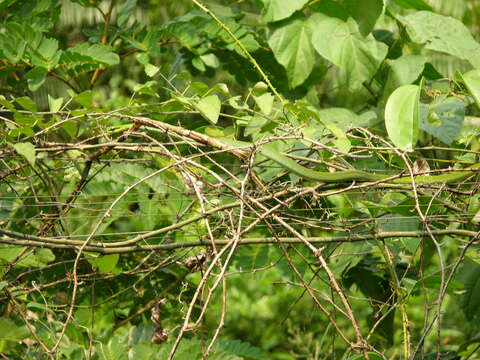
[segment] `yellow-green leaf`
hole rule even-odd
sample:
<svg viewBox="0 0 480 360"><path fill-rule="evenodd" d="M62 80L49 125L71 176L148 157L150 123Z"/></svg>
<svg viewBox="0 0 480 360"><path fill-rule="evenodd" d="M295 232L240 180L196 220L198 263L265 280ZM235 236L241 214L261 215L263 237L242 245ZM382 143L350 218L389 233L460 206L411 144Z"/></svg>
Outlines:
<svg viewBox="0 0 480 360"><path fill-rule="evenodd" d="M35 165L35 157L36 151L34 145L30 143L25 142L23 143L18 143L13 145L14 148L16 152L24 157L32 167Z"/></svg>
<svg viewBox="0 0 480 360"><path fill-rule="evenodd" d="M419 131L419 105L420 87L417 85L405 85L398 88L392 93L388 99L385 110L385 122L387 131L390 138L397 147L405 151L411 151L416 143Z"/></svg>
<svg viewBox="0 0 480 360"><path fill-rule="evenodd" d="M200 100L194 105L197 110L208 120L215 125L217 123L220 112L221 106L221 102L217 95L210 95Z"/></svg>

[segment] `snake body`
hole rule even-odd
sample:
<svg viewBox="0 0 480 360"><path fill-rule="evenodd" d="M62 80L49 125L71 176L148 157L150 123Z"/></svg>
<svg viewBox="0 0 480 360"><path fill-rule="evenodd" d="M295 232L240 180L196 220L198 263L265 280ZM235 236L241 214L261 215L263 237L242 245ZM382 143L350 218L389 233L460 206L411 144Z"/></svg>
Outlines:
<svg viewBox="0 0 480 360"><path fill-rule="evenodd" d="M361 170L347 170L334 172L332 173L313 170L299 164L293 160L276 150L274 144L271 142L259 146L258 152L262 155L278 164L285 169L305 179L319 182L332 183L338 183L355 181L362 182L375 182L384 180L389 183L408 184L412 182L412 177L408 174L404 176L392 179L392 175L386 175L369 173ZM424 176L414 176L415 183L420 184L452 183L462 181L475 174L475 169L480 169L480 163L474 165L468 170L436 175ZM221 140L230 146L243 147L253 147L255 144L230 139L222 138Z"/></svg>

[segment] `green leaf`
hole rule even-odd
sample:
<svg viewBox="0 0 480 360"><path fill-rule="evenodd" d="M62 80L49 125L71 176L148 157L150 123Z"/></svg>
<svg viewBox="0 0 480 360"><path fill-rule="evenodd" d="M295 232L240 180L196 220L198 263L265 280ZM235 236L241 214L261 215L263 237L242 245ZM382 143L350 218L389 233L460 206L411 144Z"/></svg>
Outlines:
<svg viewBox="0 0 480 360"><path fill-rule="evenodd" d="M473 323L477 322L480 318L480 264L467 259L462 263L462 267L458 275L458 280L464 284L465 291L460 298L460 305L467 318Z"/></svg>
<svg viewBox="0 0 480 360"><path fill-rule="evenodd" d="M36 124L37 120L36 116L33 114L26 114L18 112L14 112L14 120L19 124L26 127L32 127Z"/></svg>
<svg viewBox="0 0 480 360"><path fill-rule="evenodd" d="M271 113L273 105L274 100L274 96L270 93L266 93L260 96L253 96L254 99L260 110L264 115L268 115Z"/></svg>
<svg viewBox="0 0 480 360"><path fill-rule="evenodd" d="M75 96L73 99L74 100L84 107L87 108L91 108L92 106L92 99L93 97L92 92L91 90L87 90Z"/></svg>
<svg viewBox="0 0 480 360"><path fill-rule="evenodd" d="M263 127L265 127L270 121L264 117L260 116L256 113L250 120L248 123L247 127L245 129L244 135L248 137L249 136L253 135L253 139L255 140L256 138L260 133Z"/></svg>
<svg viewBox="0 0 480 360"><path fill-rule="evenodd" d="M45 81L48 70L42 67L36 67L28 71L25 75L26 80L27 78L27 82L29 90L34 91L38 90L43 84Z"/></svg>
<svg viewBox="0 0 480 360"><path fill-rule="evenodd" d="M158 72L160 69L160 68L156 66L149 63L148 63L146 64L145 64L144 68L146 75L150 77L154 77Z"/></svg>
<svg viewBox="0 0 480 360"><path fill-rule="evenodd" d="M73 54L90 58L99 63L110 66L117 65L120 59L118 55L111 50L111 48L105 45L97 43L96 44L82 43L70 49L67 51Z"/></svg>
<svg viewBox="0 0 480 360"><path fill-rule="evenodd" d="M315 61L315 53L311 42L312 28L312 22L303 15L299 13L284 21L277 23L272 26L272 33L268 41L271 48L277 61L284 67L287 72L290 86L293 88L303 83L308 77L312 71Z"/></svg>
<svg viewBox="0 0 480 360"><path fill-rule="evenodd" d="M204 64L212 68L217 68L220 66L220 62L216 55L212 53L209 54L201 55L200 58Z"/></svg>
<svg viewBox="0 0 480 360"><path fill-rule="evenodd" d="M358 25L360 31L363 36L367 36L373 29L379 17L382 13L384 9L384 0L364 0L360 1L356 0L343 0L343 4L353 18L354 18Z"/></svg>
<svg viewBox="0 0 480 360"><path fill-rule="evenodd" d="M134 17L134 11L137 4L137 0L126 0L125 2L118 7L117 24L119 28L125 28L128 23L128 21Z"/></svg>
<svg viewBox="0 0 480 360"><path fill-rule="evenodd" d="M7 101L5 97L2 95L0 95L0 105L1 105L7 109L10 110L14 110L15 108L13 104L9 101Z"/></svg>
<svg viewBox="0 0 480 360"><path fill-rule="evenodd" d="M401 86L413 83L421 74L424 68L426 60L425 56L419 55L407 54L393 60L388 60L386 61L389 66L389 70L386 84L384 89L383 96L386 99L397 88Z"/></svg>
<svg viewBox="0 0 480 360"><path fill-rule="evenodd" d="M467 88L474 99L478 107L480 107L480 70L472 70L462 75L461 76Z"/></svg>
<svg viewBox="0 0 480 360"><path fill-rule="evenodd" d="M480 68L480 58L478 55L480 52L480 44L474 38L466 26L461 22L451 17L445 16L427 11L420 11L404 17L400 17L399 20L404 23L411 38L415 43L425 44L425 49L433 50L449 54L468 61L476 68Z"/></svg>
<svg viewBox="0 0 480 360"><path fill-rule="evenodd" d="M425 2L424 0L392 0L394 3L401 7L408 9L424 10L433 11L432 7Z"/></svg>
<svg viewBox="0 0 480 360"><path fill-rule="evenodd" d="M57 68L59 72L60 72L66 76L75 77L84 73L98 69L113 66L118 64L120 60L118 54L114 53L109 47L102 44L98 44L81 43L72 48L69 49L61 54Z"/></svg>
<svg viewBox="0 0 480 360"><path fill-rule="evenodd" d="M221 351L225 353L239 356L243 359L264 360L268 358L268 355L263 352L260 348L251 345L251 344L243 342L239 340L223 340L218 342L215 346L215 352Z"/></svg>
<svg viewBox="0 0 480 360"><path fill-rule="evenodd" d="M24 142L25 143L18 143L13 145L13 146L17 153L23 156L28 162L31 166L35 166L35 160L36 150L34 145L33 144Z"/></svg>
<svg viewBox="0 0 480 360"><path fill-rule="evenodd" d="M0 321L0 353L4 354L8 353L10 349L14 348L16 345L31 334L25 326L19 326L11 320L1 316Z"/></svg>
<svg viewBox="0 0 480 360"><path fill-rule="evenodd" d="M363 82L371 79L385 57L388 49L386 45L375 40L371 34L365 38L359 33L358 26L351 17L344 21L338 18L334 18L319 14L314 17L316 25L312 38L313 46L319 54L346 72L348 86L352 91L361 87ZM329 42L324 40L329 38Z"/></svg>
<svg viewBox="0 0 480 360"><path fill-rule="evenodd" d="M205 64L204 63L200 57L194 57L191 61L191 62L193 66L194 67L201 72L205 72L206 70Z"/></svg>
<svg viewBox="0 0 480 360"><path fill-rule="evenodd" d="M29 254L25 256L14 266L23 267L42 267L55 260L55 256L50 249L36 249L35 252L27 253ZM4 247L0 253L0 262L11 262L19 256L25 249L24 247L15 247Z"/></svg>
<svg viewBox="0 0 480 360"><path fill-rule="evenodd" d="M458 98L450 97L439 103L421 107L420 116L420 128L430 134L436 137L444 143L448 145L452 144L456 140L460 133L465 115L465 111L467 104ZM433 117L434 121L428 121Z"/></svg>
<svg viewBox="0 0 480 360"><path fill-rule="evenodd" d="M388 99L385 110L385 122L387 131L390 138L396 146L405 151L411 151L416 143L419 131L419 105L420 87L416 85L404 85L393 92Z"/></svg>
<svg viewBox="0 0 480 360"><path fill-rule="evenodd" d="M262 0L264 7L261 18L265 22L273 22L288 18L290 16L296 11L301 9L309 0Z"/></svg>
<svg viewBox="0 0 480 360"><path fill-rule="evenodd" d="M194 106L204 117L212 123L216 124L218 120L221 108L221 102L217 95L211 95L204 98L200 99Z"/></svg>
<svg viewBox="0 0 480 360"><path fill-rule="evenodd" d="M48 98L49 108L51 112L57 112L61 109L64 100L63 97L58 98L54 98L48 94Z"/></svg>
<svg viewBox="0 0 480 360"><path fill-rule="evenodd" d="M8 284L8 282L6 281L0 281L0 290L1 290L7 286Z"/></svg>
<svg viewBox="0 0 480 360"><path fill-rule="evenodd" d="M347 131L351 126L367 126L369 122L363 123L361 118L357 114L350 110L345 108L328 108L326 109L322 109L318 111L319 115L322 120L335 125L343 131Z"/></svg>
<svg viewBox="0 0 480 360"><path fill-rule="evenodd" d="M61 124L62 129L65 130L65 131L72 139L75 138L75 137L77 133L78 127L76 123L72 121L68 121Z"/></svg>
<svg viewBox="0 0 480 360"><path fill-rule="evenodd" d="M101 256L97 258L92 259L88 259L88 260L92 265L93 266L97 268L100 273L111 273L115 268L118 262L119 258L119 254L109 254L111 255L107 255Z"/></svg>
<svg viewBox="0 0 480 360"><path fill-rule="evenodd" d="M37 106L35 102L31 99L28 97L19 97L21 98L16 98L15 100L20 106L26 110L33 112L36 112L37 110Z"/></svg>
<svg viewBox="0 0 480 360"><path fill-rule="evenodd" d="M39 67L45 67L48 71L55 67L58 63L62 52L58 50L58 40L54 39L47 38L43 38L38 46L33 53L31 60L33 64Z"/></svg>

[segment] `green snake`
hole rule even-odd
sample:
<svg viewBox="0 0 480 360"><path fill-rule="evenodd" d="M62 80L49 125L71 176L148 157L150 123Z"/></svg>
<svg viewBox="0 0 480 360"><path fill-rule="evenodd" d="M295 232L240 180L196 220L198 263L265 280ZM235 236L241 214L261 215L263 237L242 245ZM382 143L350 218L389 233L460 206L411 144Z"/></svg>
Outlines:
<svg viewBox="0 0 480 360"><path fill-rule="evenodd" d="M369 173L361 170L347 170L334 172L332 173L313 170L303 166L276 150L274 144L271 142L258 146L258 153L273 161L288 171L293 173L305 179L319 182L332 183L338 183L354 181L363 182L376 182L384 180L389 183L404 184L408 184L412 182L412 177L408 175L392 179L392 175L386 175ZM436 175L424 176L414 176L415 183L420 184L452 183L462 181L475 174L474 169L480 169L480 163L474 165L468 170ZM220 140L230 146L245 148L254 146L254 144L225 138L221 138Z"/></svg>

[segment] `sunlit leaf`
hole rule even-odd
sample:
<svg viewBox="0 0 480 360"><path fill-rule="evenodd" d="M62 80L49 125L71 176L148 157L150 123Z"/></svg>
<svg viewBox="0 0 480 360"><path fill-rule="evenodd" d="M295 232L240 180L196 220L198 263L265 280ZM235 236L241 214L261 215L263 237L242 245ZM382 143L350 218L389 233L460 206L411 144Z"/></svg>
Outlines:
<svg viewBox="0 0 480 360"><path fill-rule="evenodd" d="M473 98L474 98L476 103L479 108L480 106L480 70L472 70L462 75L461 75L464 82Z"/></svg>
<svg viewBox="0 0 480 360"><path fill-rule="evenodd" d="M194 105L197 110L208 120L215 125L217 123L221 108L221 102L217 95L211 95L201 99Z"/></svg>
<svg viewBox="0 0 480 360"><path fill-rule="evenodd" d="M400 18L400 19L406 26L409 34L413 41L421 44L425 44L425 49L433 50L449 54L468 61L475 67L480 68L480 58L478 55L480 52L480 45L474 38L466 26L458 20L451 17L445 16L428 11L419 11Z"/></svg>
<svg viewBox="0 0 480 360"><path fill-rule="evenodd" d="M31 166L35 166L35 160L36 150L34 145L30 143L18 143L13 145L13 146L17 153L23 156L28 162Z"/></svg>
<svg viewBox="0 0 480 360"><path fill-rule="evenodd" d="M349 89L355 90L362 86L362 83L372 78L386 55L388 49L386 45L375 40L371 35L365 38L359 33L358 27L352 17L344 21L339 19L318 14L315 17L315 28L313 32L312 39L313 46L319 54L346 72Z"/></svg>
<svg viewBox="0 0 480 360"><path fill-rule="evenodd" d="M313 27L312 21L307 19L303 14L298 14L286 20L272 25L272 33L268 41L271 48L278 62L283 65L287 72L289 83L292 88L302 84L308 77L312 71L315 61L315 53L311 42L311 38Z"/></svg>
<svg viewBox="0 0 480 360"><path fill-rule="evenodd" d="M393 92L388 99L385 110L385 122L387 131L390 138L396 146L405 151L411 151L415 145L418 138L419 128L419 105L420 87L416 85L404 85Z"/></svg>
<svg viewBox="0 0 480 360"><path fill-rule="evenodd" d="M262 0L264 7L262 14L262 20L265 22L273 22L281 20L286 18L293 14L296 11L301 9L309 0Z"/></svg>
<svg viewBox="0 0 480 360"><path fill-rule="evenodd" d="M265 93L265 94L258 96L253 96L255 101L258 106L260 110L264 115L268 115L271 113L274 100L274 96L270 93Z"/></svg>
<svg viewBox="0 0 480 360"><path fill-rule="evenodd" d="M460 133L465 115L465 111L467 104L462 100L452 97L450 97L437 104L432 104L429 106L422 106L420 113L420 128L430 134L434 136L446 144L449 145L456 140ZM429 120L433 117L433 121Z"/></svg>

